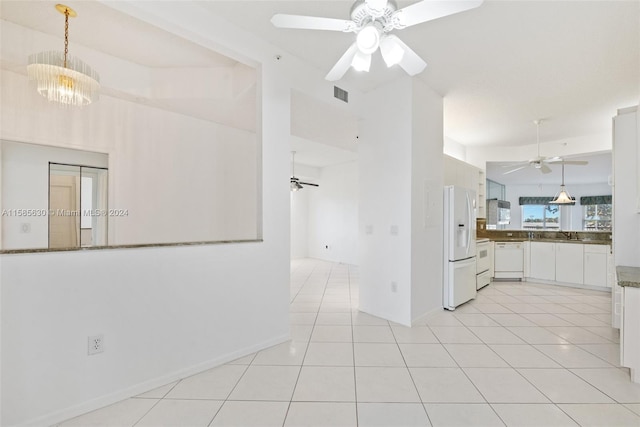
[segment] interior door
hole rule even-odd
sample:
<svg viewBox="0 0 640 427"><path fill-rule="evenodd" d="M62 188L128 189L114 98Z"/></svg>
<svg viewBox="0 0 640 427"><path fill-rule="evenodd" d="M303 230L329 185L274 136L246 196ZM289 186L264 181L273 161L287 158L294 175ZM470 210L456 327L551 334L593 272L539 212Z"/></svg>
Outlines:
<svg viewBox="0 0 640 427"><path fill-rule="evenodd" d="M77 177L70 175L52 175L50 177L50 198L49 207L50 211L49 220L49 248L62 248L75 247L79 246L79 207Z"/></svg>

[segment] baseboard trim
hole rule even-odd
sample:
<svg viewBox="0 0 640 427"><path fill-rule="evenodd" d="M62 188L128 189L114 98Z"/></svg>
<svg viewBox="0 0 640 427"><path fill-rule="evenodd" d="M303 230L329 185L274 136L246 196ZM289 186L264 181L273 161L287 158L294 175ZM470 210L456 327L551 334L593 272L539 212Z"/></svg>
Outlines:
<svg viewBox="0 0 640 427"><path fill-rule="evenodd" d="M50 426L95 410L141 394L170 383L221 365L272 346L285 342L290 339L290 335L286 334L267 340L255 345L249 346L221 356L171 373L157 378L140 383L95 399L38 417L14 426L16 427L40 427L44 425Z"/></svg>

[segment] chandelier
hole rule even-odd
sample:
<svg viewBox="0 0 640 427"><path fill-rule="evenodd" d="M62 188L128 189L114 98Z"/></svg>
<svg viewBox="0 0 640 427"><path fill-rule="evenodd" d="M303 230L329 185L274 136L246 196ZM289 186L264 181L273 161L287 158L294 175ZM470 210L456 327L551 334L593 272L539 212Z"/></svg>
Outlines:
<svg viewBox="0 0 640 427"><path fill-rule="evenodd" d="M47 99L68 106L82 106L87 105L98 99L100 86L98 73L79 59L68 56L68 27L69 17L76 17L77 13L71 8L65 5L58 4L54 7L65 16L64 52L54 51L48 51L30 55L28 59L27 73L31 81L35 82L38 93Z"/></svg>

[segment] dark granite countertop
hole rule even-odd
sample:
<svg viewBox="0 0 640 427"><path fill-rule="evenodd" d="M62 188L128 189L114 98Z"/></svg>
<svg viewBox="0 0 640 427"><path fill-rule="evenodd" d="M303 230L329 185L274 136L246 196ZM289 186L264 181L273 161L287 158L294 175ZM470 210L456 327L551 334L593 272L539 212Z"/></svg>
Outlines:
<svg viewBox="0 0 640 427"><path fill-rule="evenodd" d="M640 288L640 267L620 266L616 266L617 280L618 285L622 287L633 287Z"/></svg>

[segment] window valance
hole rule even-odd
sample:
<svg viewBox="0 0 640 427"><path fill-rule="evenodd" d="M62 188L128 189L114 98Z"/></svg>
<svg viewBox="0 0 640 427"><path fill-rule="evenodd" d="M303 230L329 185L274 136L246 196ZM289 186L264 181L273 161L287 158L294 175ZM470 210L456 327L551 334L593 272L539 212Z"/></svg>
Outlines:
<svg viewBox="0 0 640 427"><path fill-rule="evenodd" d="M519 205L543 205L554 204L550 202L554 201L554 197L520 197L519 200ZM575 197L572 197L572 200L574 200L574 203L570 204L571 205L575 205L575 201Z"/></svg>
<svg viewBox="0 0 640 427"><path fill-rule="evenodd" d="M610 195L604 195L602 196L584 196L580 198L580 204L583 205L593 205L612 204L612 196Z"/></svg>

